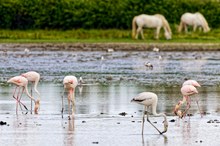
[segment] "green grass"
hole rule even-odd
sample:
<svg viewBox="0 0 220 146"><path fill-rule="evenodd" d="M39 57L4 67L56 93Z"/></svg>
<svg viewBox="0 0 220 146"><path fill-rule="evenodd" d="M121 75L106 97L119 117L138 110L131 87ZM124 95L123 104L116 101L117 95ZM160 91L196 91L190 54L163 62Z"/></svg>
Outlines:
<svg viewBox="0 0 220 146"><path fill-rule="evenodd" d="M190 43L220 43L220 29L214 29L207 33L199 32L200 31L194 32L190 32L186 34L184 33L178 34L180 33L173 32L173 36L172 40L166 40L163 35L163 30L161 30L160 39L155 41L154 36L154 30L148 29L144 29L145 40L133 40L131 37L131 30L118 30L114 29L106 30L93 30L78 29L76 30L69 30L65 31L57 30L24 30L26 31L18 30L0 30L0 43L42 43L46 42L57 43L74 43L78 42L89 43L97 43L114 42L137 43Z"/></svg>

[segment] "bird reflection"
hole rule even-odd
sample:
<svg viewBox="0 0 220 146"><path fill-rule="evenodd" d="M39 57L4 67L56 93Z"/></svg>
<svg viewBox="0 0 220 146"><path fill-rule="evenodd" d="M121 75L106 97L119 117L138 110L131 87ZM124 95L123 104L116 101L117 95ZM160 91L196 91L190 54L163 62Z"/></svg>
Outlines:
<svg viewBox="0 0 220 146"><path fill-rule="evenodd" d="M78 86L79 92L80 96L81 95L83 90L83 86Z"/></svg>
<svg viewBox="0 0 220 146"><path fill-rule="evenodd" d="M154 145L152 146L156 145L154 146L159 145L167 145L168 141L168 139L166 135L157 135L157 136L152 138L152 136L148 137L150 136L148 136L145 142L144 135L142 135L142 146L149 146ZM163 137L163 143L160 142L162 141L160 141Z"/></svg>
<svg viewBox="0 0 220 146"><path fill-rule="evenodd" d="M67 131L64 133L66 133L64 139L64 143L65 145L69 145L74 146L75 145L74 141L74 137L75 125L74 119L70 119L69 121L68 119Z"/></svg>

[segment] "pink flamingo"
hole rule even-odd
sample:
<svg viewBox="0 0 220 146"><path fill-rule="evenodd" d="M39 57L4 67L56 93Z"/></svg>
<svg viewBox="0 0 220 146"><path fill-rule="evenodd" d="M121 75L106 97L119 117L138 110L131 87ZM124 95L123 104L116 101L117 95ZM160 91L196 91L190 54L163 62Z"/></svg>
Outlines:
<svg viewBox="0 0 220 146"><path fill-rule="evenodd" d="M16 85L17 86L14 91L13 94L13 98L15 98L17 102L16 105L16 115L17 113L18 103L24 105L22 106L27 107L21 102L20 102L22 94L23 94L24 90L25 90L26 93L29 98L35 102L35 106L34 110L35 114L38 114L38 109L40 104L40 100L39 99L37 100L34 99L29 93L27 89L28 81L25 77L20 76L16 76L12 78L7 81L8 83L12 83ZM17 97L15 97L15 95L17 87L19 87L19 90L17 94ZM22 87L22 91L19 98L19 95L20 91L20 87Z"/></svg>
<svg viewBox="0 0 220 146"><path fill-rule="evenodd" d="M147 121L161 134L162 134L166 132L168 128L168 124L166 116L164 113L159 113L159 115L156 111L157 106L158 98L156 94L151 92L143 92L139 94L131 100L131 102L135 102L139 104L144 105L143 117L142 126L142 136L143 134L145 118L145 115L147 115ZM146 111L149 106L153 107L152 108L152 114L155 116L160 116L164 117L164 131L161 132L161 131L157 129L159 128L156 128L155 124L154 126L153 124L149 119L149 113L150 112Z"/></svg>
<svg viewBox="0 0 220 146"><path fill-rule="evenodd" d="M74 108L75 110L75 93L74 95L75 89L78 84L77 78L74 76L65 76L63 80L64 87L67 91L68 89L69 94L68 92L68 106L69 120L70 118L70 105L71 107L70 103L72 103L72 116L73 116L75 112ZM63 97L62 100L62 119L63 117L63 109L64 111L63 104Z"/></svg>
<svg viewBox="0 0 220 146"><path fill-rule="evenodd" d="M38 95L40 99L40 94L38 90L37 91L37 86L39 82L40 78L40 74L34 71L31 71L21 74L21 76L25 77L28 81L32 83L31 86L31 97L32 95L32 87L34 84L34 89L37 94L38 94ZM32 112L32 99L31 101L31 114Z"/></svg>
<svg viewBox="0 0 220 146"><path fill-rule="evenodd" d="M191 105L191 101L189 96L196 94L198 94L198 92L196 88L194 87L200 87L200 84L194 80L188 80L184 82L182 88L181 87L181 92L183 96L183 100L182 101L178 101L180 102L175 106L174 113L180 117L183 118L181 117L185 116ZM185 103L186 102L187 102L187 106L184 112L182 113L179 109L181 105ZM199 107L198 100L196 100L197 105L200 112L202 118L202 114Z"/></svg>
<svg viewBox="0 0 220 146"><path fill-rule="evenodd" d="M187 85L191 85L195 87L201 87L201 86L197 81L193 80L186 80L182 85L182 86Z"/></svg>

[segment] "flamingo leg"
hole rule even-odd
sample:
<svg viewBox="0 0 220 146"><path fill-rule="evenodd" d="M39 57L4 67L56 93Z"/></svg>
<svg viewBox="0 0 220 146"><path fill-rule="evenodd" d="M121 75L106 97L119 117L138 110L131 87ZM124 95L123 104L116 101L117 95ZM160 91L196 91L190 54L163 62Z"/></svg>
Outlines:
<svg viewBox="0 0 220 146"><path fill-rule="evenodd" d="M19 96L20 92L20 88L19 86L18 92L16 98L16 114L18 114L18 103L19 105L22 111L22 109L20 103L20 97ZM20 94L20 96L21 96L21 95Z"/></svg>
<svg viewBox="0 0 220 146"><path fill-rule="evenodd" d="M189 96L187 96L185 97L187 102L187 106L184 112L183 113L182 117L185 117L186 116L188 112L190 107L191 107L191 101Z"/></svg>
<svg viewBox="0 0 220 146"><path fill-rule="evenodd" d="M18 87L19 86L16 86L13 93L13 98L16 99L16 116L18 114L17 111L17 101L18 101L16 97L15 96L16 91Z"/></svg>
<svg viewBox="0 0 220 146"><path fill-rule="evenodd" d="M199 103L198 104L199 100L197 98L196 100L197 106L199 110L201 117L202 119L203 115L200 108Z"/></svg>
<svg viewBox="0 0 220 146"><path fill-rule="evenodd" d="M19 87L18 92L16 98L16 115L18 115L18 105L19 101L18 97L19 95L20 89Z"/></svg>
<svg viewBox="0 0 220 146"><path fill-rule="evenodd" d="M17 96L15 96L15 95L17 88L19 88L19 91L20 91L20 87L16 86L15 90L14 90L14 92L13 92L13 97L16 100L16 106L17 106L18 102L22 111L21 104L27 110L28 110L27 107L20 100L18 97L19 97L19 92L17 93ZM16 114L17 114L17 109L16 109ZM17 107L16 107L17 108Z"/></svg>
<svg viewBox="0 0 220 146"><path fill-rule="evenodd" d="M160 134L164 134L159 130L157 129L159 128L155 128L157 127L153 125L153 124L149 119L149 113L147 111L147 121L157 130Z"/></svg>
<svg viewBox="0 0 220 146"><path fill-rule="evenodd" d="M21 110L23 111L22 106L20 105L23 105L26 110L26 113L25 114L29 113L28 112L28 110L26 106L22 103L21 104L21 99L24 91L25 90L24 86L20 95L20 98L18 100ZM22 111L22 113L23 113L23 112Z"/></svg>
<svg viewBox="0 0 220 146"><path fill-rule="evenodd" d="M70 96L71 100L70 100L72 104L72 115L74 115L75 111L75 104L74 93L74 89L70 89Z"/></svg>
<svg viewBox="0 0 220 146"><path fill-rule="evenodd" d="M70 93L68 93L68 108L69 120L71 119L70 116L70 100L71 102L70 97Z"/></svg>
<svg viewBox="0 0 220 146"><path fill-rule="evenodd" d="M32 97L32 91L33 81L31 84L31 91L30 92ZM31 100L31 108L30 111L32 115L32 98Z"/></svg>
<svg viewBox="0 0 220 146"><path fill-rule="evenodd" d="M62 95L62 107L61 111L62 119L63 119L64 108L63 103L63 99L64 97Z"/></svg>
<svg viewBox="0 0 220 146"><path fill-rule="evenodd" d="M143 136L144 128L145 116L146 111L145 113L146 110L146 106L144 106L143 116L142 123L142 134Z"/></svg>
<svg viewBox="0 0 220 146"><path fill-rule="evenodd" d="M14 91L13 94L13 98L15 98L15 94L18 87L19 86L16 86Z"/></svg>

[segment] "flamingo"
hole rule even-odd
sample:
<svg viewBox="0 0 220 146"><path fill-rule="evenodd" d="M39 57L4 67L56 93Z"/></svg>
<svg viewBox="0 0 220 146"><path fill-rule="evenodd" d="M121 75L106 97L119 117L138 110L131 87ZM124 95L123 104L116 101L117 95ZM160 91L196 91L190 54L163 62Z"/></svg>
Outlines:
<svg viewBox="0 0 220 146"><path fill-rule="evenodd" d="M147 121L161 134L165 133L166 132L168 128L168 124L166 116L164 113L159 113L159 115L156 111L157 106L158 98L156 94L151 92L143 92L139 94L131 100L131 102L135 102L139 104L144 105L143 119L142 124L142 136L143 134L145 118L145 115L147 115ZM158 117L160 116L164 117L164 131L160 132L162 131L158 130L159 129L155 127L149 119L149 113L150 112L146 111L149 106L153 107L152 108L152 113L153 115Z"/></svg>
<svg viewBox="0 0 220 146"><path fill-rule="evenodd" d="M40 99L40 94L38 90L37 91L37 86L39 82L40 78L40 74L34 71L31 71L21 74L21 76L25 77L28 81L32 83L31 86L31 97L32 95L32 87L34 84L34 90L38 95ZM32 99L31 101L31 112L32 110Z"/></svg>
<svg viewBox="0 0 220 146"><path fill-rule="evenodd" d="M187 85L191 85L195 87L201 87L201 85L195 80L186 80L182 85L182 86Z"/></svg>
<svg viewBox="0 0 220 146"><path fill-rule="evenodd" d="M65 76L63 80L64 87L67 91L68 89L69 94L68 92L68 106L69 118L70 120L70 101L72 104L72 115L73 117L75 110L74 112L75 102L74 92L76 87L78 83L77 78L74 76ZM63 112L64 108L63 107L63 98L62 100L62 112L61 110L62 114L62 119L63 117Z"/></svg>
<svg viewBox="0 0 220 146"><path fill-rule="evenodd" d="M21 99L21 97L24 91L25 91L28 97L35 102L35 106L34 110L35 114L38 114L38 109L40 104L40 100L38 98L37 100L32 97L29 93L27 89L28 81L25 77L21 76L16 76L11 78L6 82L8 83L12 83L16 85L17 86L14 91L13 94L13 98L15 98L17 102L16 105L16 115L17 113L18 103L24 105L22 106L27 107L20 101ZM19 92L18 90L17 97L15 97L15 93L18 86L20 90L20 87L22 87L22 91L20 95L20 98L19 96Z"/></svg>
<svg viewBox="0 0 220 146"><path fill-rule="evenodd" d="M198 94L198 92L196 88L195 87L195 86L188 84L187 84L183 86L182 85L181 92L183 96L183 100L182 101L178 101L180 102L175 106L174 113L180 117L183 118L181 117L185 116L186 113L189 109L191 105L191 103L190 96L193 95ZM182 113L179 109L181 105L185 103L186 102L187 102L187 106L184 112ZM197 103L199 110L200 110L198 103L198 100ZM202 115L200 111L201 117Z"/></svg>

